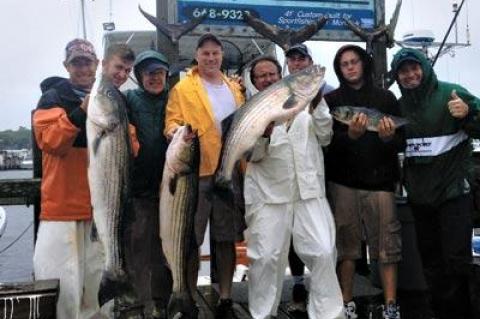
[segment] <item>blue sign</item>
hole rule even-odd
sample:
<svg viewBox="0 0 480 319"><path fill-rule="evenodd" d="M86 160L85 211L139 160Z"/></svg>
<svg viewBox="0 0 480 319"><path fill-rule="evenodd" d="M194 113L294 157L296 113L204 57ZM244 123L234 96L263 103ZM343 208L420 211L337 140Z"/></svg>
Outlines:
<svg viewBox="0 0 480 319"><path fill-rule="evenodd" d="M233 0L229 1L221 0L213 0L207 1L203 0L177 0L178 16L178 22L186 22L192 18L207 14L205 24L216 25L231 25L235 26L244 25L244 12L247 11L252 15L260 18L267 23L276 25L282 28L298 29L325 16L329 17L328 22L323 29L335 31L346 30L342 18L347 18L356 23L365 29L374 29L376 20L375 11L375 0L338 0L334 1L318 0L314 1L276 0Z"/></svg>

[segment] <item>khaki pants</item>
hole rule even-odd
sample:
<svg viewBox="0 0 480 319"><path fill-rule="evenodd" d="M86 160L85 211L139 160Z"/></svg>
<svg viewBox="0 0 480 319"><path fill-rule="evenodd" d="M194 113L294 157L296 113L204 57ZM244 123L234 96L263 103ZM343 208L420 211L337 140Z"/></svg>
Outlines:
<svg viewBox="0 0 480 319"><path fill-rule="evenodd" d="M361 190L348 187L330 182L328 185L329 195L336 226L338 256L339 260L355 260L361 258L361 243L365 235L369 250L370 258L378 261L381 263L398 263L401 259L401 225L397 218L395 199L393 192Z"/></svg>

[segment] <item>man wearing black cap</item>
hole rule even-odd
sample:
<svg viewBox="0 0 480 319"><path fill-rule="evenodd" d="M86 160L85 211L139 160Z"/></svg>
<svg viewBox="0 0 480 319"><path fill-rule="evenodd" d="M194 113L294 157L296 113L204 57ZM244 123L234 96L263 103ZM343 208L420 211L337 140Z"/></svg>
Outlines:
<svg viewBox="0 0 480 319"><path fill-rule="evenodd" d="M294 285L292 289L292 300L288 307L289 311L293 312L297 311L302 312L306 312L306 304L308 292L307 291L304 284L304 279L305 265L296 253L293 245L291 244L288 259L289 265L294 282ZM285 53L286 60L289 73L292 74L302 70L313 64L312 55L310 49L303 43L301 44L296 44L289 48ZM325 82L323 86L320 89L318 97L314 98L314 102L311 104L316 104L320 101L322 96L334 90L334 88Z"/></svg>
<svg viewBox="0 0 480 319"><path fill-rule="evenodd" d="M140 146L138 154L133 163L132 182L132 213L134 221L128 231L131 245L126 252L127 263L134 281L134 286L141 301L145 306L145 313L152 318L163 318L165 310L171 290L171 277L165 263L159 235L159 189L162 177L166 151L168 144L163 134L165 115L165 110L168 94L167 80L169 65L165 56L153 50L147 50L139 54L134 63L134 75L138 82L139 88L125 92L126 96L130 122L134 125ZM153 302L153 309L149 306Z"/></svg>
<svg viewBox="0 0 480 319"><path fill-rule="evenodd" d="M402 129L397 129L388 114L399 115L400 111L395 96L389 91L376 87L373 82L372 59L363 48L353 45L346 45L339 49L334 59L334 68L340 83L339 88L326 95L325 98L330 108L347 105L373 108L387 115L380 120L377 128L378 132L367 131L368 117L362 113L355 114L349 126L334 119L333 129L334 133L325 158L329 197L336 223L338 258L338 274L345 305L345 312L347 319L357 318L356 307L353 298L353 281L355 270L355 261L361 257L361 243L365 232L371 260L378 261L384 296L383 319L400 319L400 312L396 300L396 284L397 264L401 259L401 226L396 216L396 211L394 190L399 178L398 158L397 153L404 150L405 144Z"/></svg>
<svg viewBox="0 0 480 319"><path fill-rule="evenodd" d="M232 302L231 298L232 280L235 267L235 252L234 241L242 239L242 233L245 227L243 217L237 209L233 209L211 194L213 178L220 156L222 143L221 139L222 133L221 122L231 114L245 101L240 86L235 82L228 79L221 71L223 56L223 46L219 39L212 34L208 33L199 38L195 54L195 58L198 64L189 71L186 77L175 85L170 94L166 110L165 133L167 138L171 138L178 127L187 123L197 130L199 135L201 156L200 163L199 197L195 221L195 230L198 248L202 245L207 224L209 220L212 238L215 243L216 268L218 277L220 298L216 311L216 318L229 319L232 315ZM191 262L190 281L192 292L196 285L198 274L198 256Z"/></svg>
<svg viewBox="0 0 480 319"><path fill-rule="evenodd" d="M464 319L473 317L470 307L468 273L471 260L472 202L470 182L472 178L471 145L471 137L478 138L479 127L478 112L480 108L480 100L459 85L438 80L430 63L420 51L408 48L400 50L394 57L391 66L402 93L400 104L402 115L408 119L409 123L406 127L407 148L405 154L405 184L411 209L415 219L418 246L422 260L425 277L431 293L433 310L438 318L453 318Z"/></svg>
<svg viewBox="0 0 480 319"><path fill-rule="evenodd" d="M289 73L290 74L300 71L313 64L313 60L311 50L306 45L302 43L303 44L296 44L289 48L285 53L286 60ZM330 92L335 89L330 85L326 83L320 88L320 92L324 95Z"/></svg>

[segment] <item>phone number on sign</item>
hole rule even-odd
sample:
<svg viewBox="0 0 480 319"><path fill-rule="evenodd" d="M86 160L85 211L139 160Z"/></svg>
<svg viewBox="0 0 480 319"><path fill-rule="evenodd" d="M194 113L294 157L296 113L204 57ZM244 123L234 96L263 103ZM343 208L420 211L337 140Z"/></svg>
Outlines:
<svg viewBox="0 0 480 319"><path fill-rule="evenodd" d="M205 8L199 7L201 8L194 8L191 14L193 18L197 18L205 14L207 19L234 20L244 20L245 12L249 12L248 11L236 9L209 8Z"/></svg>

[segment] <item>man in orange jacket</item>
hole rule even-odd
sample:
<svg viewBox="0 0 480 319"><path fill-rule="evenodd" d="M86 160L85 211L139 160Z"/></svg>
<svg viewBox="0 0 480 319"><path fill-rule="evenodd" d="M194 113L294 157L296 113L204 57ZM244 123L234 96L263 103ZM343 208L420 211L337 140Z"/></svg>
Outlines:
<svg viewBox="0 0 480 319"><path fill-rule="evenodd" d="M97 294L99 279L101 275L102 255L100 243L91 241L90 237L92 222L92 214L87 176L87 150L85 125L87 104L84 99L92 87L98 62L93 45L86 40L76 39L67 44L64 65L69 75L69 79L57 78L49 78L41 83L43 93L33 117L33 123L36 141L42 152L42 164L43 174L41 188L41 204L40 223L34 255L34 269L36 279L60 278L60 290L57 306L57 319L72 319L89 318L98 312Z"/></svg>
<svg viewBox="0 0 480 319"><path fill-rule="evenodd" d="M60 278L60 291L57 306L57 318L88 318L99 313L97 294L103 263L103 252L100 242L91 240L92 213L87 175L88 161L85 124L88 105L88 96L95 80L95 74L99 62L92 44L84 39L75 39L67 44L64 65L69 75L68 79L54 77L44 80L41 85L42 94L33 118L33 125L36 141L42 152L42 167L41 204L40 223L34 255L34 268L36 279ZM133 51L124 45L117 45L108 49L105 58L102 62L103 71L112 81L116 87L121 86L128 78L134 59ZM130 126L130 132L134 154L138 151L138 142L135 137L134 129Z"/></svg>
<svg viewBox="0 0 480 319"><path fill-rule="evenodd" d="M236 110L244 101L240 86L223 75L221 69L223 54L223 46L219 39L212 34L205 34L198 40L195 57L198 65L189 72L186 77L173 88L169 97L166 111L165 132L167 138L171 138L178 127L187 123L197 130L200 140L201 153L200 168L199 198L195 222L195 230L198 247L202 245L208 220L210 219L211 234L215 243L216 258L215 262L219 281L220 298L216 311L216 318L229 319L232 315L232 303L231 296L232 280L235 267L235 254L234 241L241 239L244 223L243 217L235 210L228 207L214 197L207 194L211 189L213 176L219 160L221 148L221 122ZM196 285L198 274L198 259L191 262L190 282L192 290Z"/></svg>

